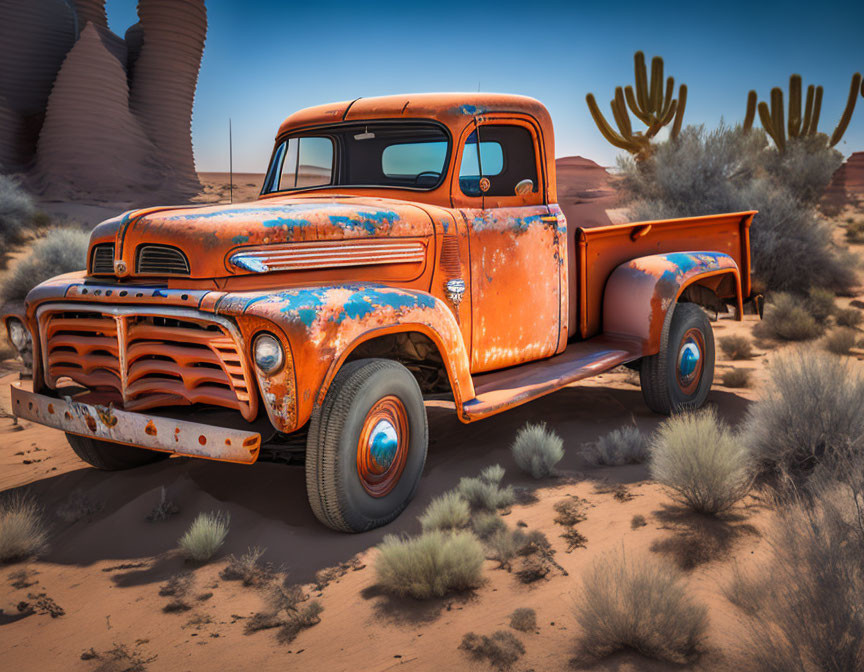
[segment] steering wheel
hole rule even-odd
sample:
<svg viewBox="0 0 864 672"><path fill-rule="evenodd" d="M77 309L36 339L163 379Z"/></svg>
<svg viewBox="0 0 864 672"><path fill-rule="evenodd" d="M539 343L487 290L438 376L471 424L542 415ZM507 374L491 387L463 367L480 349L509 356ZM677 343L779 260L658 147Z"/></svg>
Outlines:
<svg viewBox="0 0 864 672"><path fill-rule="evenodd" d="M420 184L422 176L430 176L434 177L436 181L440 178L441 173L437 171L424 171L416 175L415 180L415 184Z"/></svg>

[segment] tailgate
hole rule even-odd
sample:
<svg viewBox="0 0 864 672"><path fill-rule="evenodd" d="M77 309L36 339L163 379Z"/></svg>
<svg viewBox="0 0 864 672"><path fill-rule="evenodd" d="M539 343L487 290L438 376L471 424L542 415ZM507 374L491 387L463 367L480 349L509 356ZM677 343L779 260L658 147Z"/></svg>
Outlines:
<svg viewBox="0 0 864 672"><path fill-rule="evenodd" d="M735 260L740 270L743 294L746 298L750 293L750 260L749 229L756 211L622 224L592 228L576 228L576 267L577 277L571 280L571 290L577 290L578 332L583 339L600 333L602 326L602 300L606 283L613 270L621 264L638 257L669 252L703 251L726 253Z"/></svg>

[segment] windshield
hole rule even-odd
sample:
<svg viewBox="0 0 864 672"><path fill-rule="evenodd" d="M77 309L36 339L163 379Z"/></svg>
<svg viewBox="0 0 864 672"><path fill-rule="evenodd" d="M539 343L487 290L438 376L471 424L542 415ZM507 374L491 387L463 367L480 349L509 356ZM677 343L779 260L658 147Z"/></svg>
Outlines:
<svg viewBox="0 0 864 672"><path fill-rule="evenodd" d="M434 123L412 122L406 123L378 122L366 124L347 124L290 136L277 146L264 183L263 193L328 186L359 186L388 187L427 190L436 188L440 183L446 170L450 149L449 135L443 128Z"/></svg>

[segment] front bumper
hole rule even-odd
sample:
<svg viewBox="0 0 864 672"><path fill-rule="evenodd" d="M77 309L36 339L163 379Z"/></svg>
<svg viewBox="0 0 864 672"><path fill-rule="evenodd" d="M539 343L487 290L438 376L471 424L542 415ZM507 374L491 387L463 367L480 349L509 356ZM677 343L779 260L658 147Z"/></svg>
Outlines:
<svg viewBox="0 0 864 672"><path fill-rule="evenodd" d="M225 428L145 414L118 410L108 407L77 402L68 397L60 399L25 391L16 383L11 386L12 412L15 416L77 435L175 454L251 465L258 459L262 437L259 433Z"/></svg>

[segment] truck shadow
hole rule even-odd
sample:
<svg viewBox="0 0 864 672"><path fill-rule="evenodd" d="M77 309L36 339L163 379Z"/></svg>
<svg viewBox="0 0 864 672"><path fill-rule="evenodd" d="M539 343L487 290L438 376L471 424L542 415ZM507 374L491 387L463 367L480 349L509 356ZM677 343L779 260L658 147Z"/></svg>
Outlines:
<svg viewBox="0 0 864 672"><path fill-rule="evenodd" d="M456 486L462 476L477 474L486 465L498 463L508 469L505 481L532 488L550 484L523 478L512 459L509 447L517 430L527 422L544 421L563 437L567 454L559 467L570 477L631 483L648 477L645 467L590 469L578 457L578 446L632 421L649 433L663 420L646 409L639 391L597 387L570 387L513 410L470 425L462 425L450 410L429 405L430 447L424 476L415 498L401 517L386 527L353 536L330 531L315 519L306 501L304 468L265 463L247 467L179 457L130 471L113 473L84 468L43 479L30 485L27 490L42 504L52 525L51 546L45 561L83 566L107 559L121 563L150 558L145 567L120 568L110 576L118 587L161 581L183 567L183 561L170 551L195 517L201 512L221 510L231 515L230 531L221 555L244 553L249 546L266 547L265 560L286 567L293 581L308 582L317 570L339 564L379 542L387 534L416 533L419 529L417 518L431 499ZM73 523L62 522L55 513L74 490L85 494L99 509ZM725 420L735 424L743 417L749 401L728 392L714 391L709 398ZM164 522L148 522L147 515L159 501L162 486L181 512Z"/></svg>

